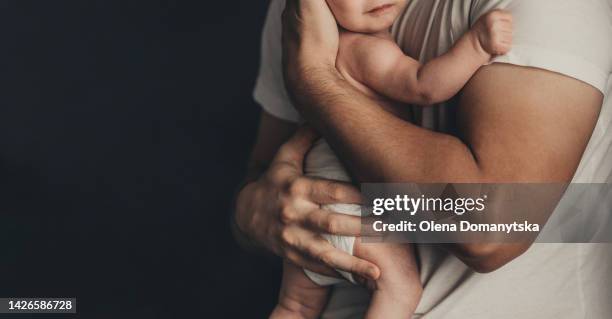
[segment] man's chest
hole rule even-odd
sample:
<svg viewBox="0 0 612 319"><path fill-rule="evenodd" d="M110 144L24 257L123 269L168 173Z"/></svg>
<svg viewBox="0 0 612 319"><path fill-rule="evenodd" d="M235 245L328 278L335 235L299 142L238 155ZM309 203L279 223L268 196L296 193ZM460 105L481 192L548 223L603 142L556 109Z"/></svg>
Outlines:
<svg viewBox="0 0 612 319"><path fill-rule="evenodd" d="M470 20L471 0L411 0L407 6L404 12L397 20L392 29L392 34L395 40L402 50L408 55L422 62L425 62L448 51L456 40L470 28Z"/></svg>
<svg viewBox="0 0 612 319"><path fill-rule="evenodd" d="M473 2L480 0L411 0L391 29L394 40L405 54L424 63L447 52L458 39L470 28ZM419 125L437 131L451 133L457 131L454 122L457 99L454 98L444 103L426 108L416 107L412 108L414 122Z"/></svg>

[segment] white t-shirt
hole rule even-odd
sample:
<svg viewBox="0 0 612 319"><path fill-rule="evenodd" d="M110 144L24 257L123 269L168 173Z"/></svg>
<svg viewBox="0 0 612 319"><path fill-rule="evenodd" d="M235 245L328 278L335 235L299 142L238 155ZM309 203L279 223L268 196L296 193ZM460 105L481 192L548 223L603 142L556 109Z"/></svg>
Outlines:
<svg viewBox="0 0 612 319"><path fill-rule="evenodd" d="M612 183L612 0L412 0L393 28L393 36L405 53L424 62L447 51L458 38L483 14L495 8L505 8L513 13L515 27L514 43L510 54L496 58L495 62L540 68L560 73L588 83L605 94L606 98L595 130L574 178L575 183ZM436 318L612 318L612 244L534 244L527 252L502 268L490 274L479 274L472 271L455 257L434 245L418 245L424 293L415 317ZM281 13L284 7L284 0L272 0L263 33L261 67L254 94L256 100L268 113L288 121L299 121L299 115L292 105L284 86L281 64ZM361 318L368 304L370 294L362 288L346 284L335 287L324 318ZM419 110L421 126L443 132L450 130L447 111L456 102L452 100L444 104Z"/></svg>

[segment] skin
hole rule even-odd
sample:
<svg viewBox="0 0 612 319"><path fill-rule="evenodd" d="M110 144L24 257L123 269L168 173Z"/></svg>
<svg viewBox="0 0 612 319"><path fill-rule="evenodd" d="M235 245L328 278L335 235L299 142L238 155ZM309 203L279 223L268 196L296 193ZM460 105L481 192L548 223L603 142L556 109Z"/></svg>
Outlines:
<svg viewBox="0 0 612 319"><path fill-rule="evenodd" d="M510 47L512 34L511 17L507 12L493 11L481 17L470 31L460 38L447 53L424 64L404 54L393 40L388 30L406 5L406 1L398 1L382 6L372 1L362 1L328 0L330 8L343 30L340 35L340 45L336 65L339 72L352 84L367 95L387 105L387 110L393 111L394 107L402 109L407 107L393 104L399 102L422 104L432 104L444 101L457 93L481 65L489 61L493 54L507 52ZM373 262L382 270L379 280L366 282L373 292L371 302L364 318L411 318L418 304L422 290L412 246L399 244L361 245L358 239L353 253L357 257ZM279 301L270 318L317 318L326 304L329 287L322 287L309 280L301 269L286 261L283 267L283 277Z"/></svg>
<svg viewBox="0 0 612 319"><path fill-rule="evenodd" d="M405 55L391 37L389 29L405 5L405 1L399 1L385 11L374 16L366 11L372 6L363 5L366 1L328 0L335 18L342 17L338 24L348 30L344 23L353 26L352 31L341 30L340 34L339 51L336 66L343 77L365 93L380 100L388 99L409 104L430 105L443 102L455 96L480 67L487 63L494 55L505 54L510 50L512 39L512 17L510 13L500 10L494 10L480 17L471 29L458 39L448 52L423 64L409 56Z"/></svg>
<svg viewBox="0 0 612 319"><path fill-rule="evenodd" d="M284 15L284 57L287 86L301 112L328 141L358 181L411 182L567 182L571 180L597 120L603 97L596 89L580 81L552 72L509 65L496 64L481 68L462 90L459 106L461 137L433 132L410 124L383 110L376 101L355 89L335 68L339 41L337 25L327 5L320 0L290 1ZM328 247L317 237L320 232L358 236L360 222L351 216L321 212L314 207L325 202L356 202L356 189L349 185L303 178L300 164L313 138L312 132L306 129L300 131L283 145L280 136L289 137L296 126L264 114L253 160L265 162L264 158L273 158L273 149L281 149L262 176L247 185L240 193L237 201L236 222L241 235L302 267L319 272L337 268L375 279L379 276L378 268L372 264ZM492 244L454 244L446 247L475 271L488 272L497 269L518 256L529 247L529 243L512 245ZM386 156L388 149L394 149L394 156Z"/></svg>
<svg viewBox="0 0 612 319"><path fill-rule="evenodd" d="M382 1L378 0L328 0L327 3L339 25L348 31L360 33L376 33L389 28L393 23L407 4L407 0L386 0ZM376 10L382 5L388 5L391 7L386 10Z"/></svg>
<svg viewBox="0 0 612 319"><path fill-rule="evenodd" d="M359 218L320 209L321 205L333 203L361 203L361 193L352 185L340 182L315 179L304 176L303 167L303 159L312 145L319 137L311 128L303 127L298 130L295 124L280 120L264 112L260 120L260 126L256 144L251 156L248 175L250 178L237 196L235 216L235 234L244 247L249 248L254 244L256 249L262 249L273 253L294 264L318 273L334 276L338 276L334 269L343 269L366 278L377 279L380 274L378 267L372 263L339 251L323 238L319 233L344 234L350 235L360 232L361 224Z"/></svg>

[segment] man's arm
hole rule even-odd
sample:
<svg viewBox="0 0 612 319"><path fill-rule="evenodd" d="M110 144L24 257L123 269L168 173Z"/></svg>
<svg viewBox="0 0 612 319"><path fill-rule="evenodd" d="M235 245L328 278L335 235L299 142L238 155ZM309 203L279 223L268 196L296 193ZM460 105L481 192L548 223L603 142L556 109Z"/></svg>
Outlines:
<svg viewBox="0 0 612 319"><path fill-rule="evenodd" d="M482 68L468 84L463 92L459 109L463 140L453 136L434 132L406 122L384 111L372 100L362 94L331 70L328 80L312 81L313 85L300 95L306 97L300 104L310 106L300 108L302 112L325 136L348 164L350 169L361 181L412 182L473 182L477 183L498 182L567 182L571 179L593 130L602 102L602 96L597 90L582 82L548 71L501 64L496 64Z"/></svg>
<svg viewBox="0 0 612 319"><path fill-rule="evenodd" d="M570 182L573 176L596 123L602 102L602 94L593 87L572 78L542 70L499 64L495 64L481 69L464 89L459 108L462 138L434 132L416 126L399 119L383 110L372 100L358 92L331 68L311 69L302 75L313 78L303 82L294 92L302 113L325 136L356 178L360 181L469 183ZM529 245L456 245L452 248L462 260L480 272L494 270L522 253Z"/></svg>
<svg viewBox="0 0 612 319"><path fill-rule="evenodd" d="M256 140L247 163L246 174L243 181L236 191L239 192L248 184L256 181L266 170L272 161L281 145L287 141L297 128L296 124L278 119L263 110L259 122ZM256 250L257 243L254 243L237 225L234 210L231 213L231 229L235 239L243 248L250 250Z"/></svg>
<svg viewBox="0 0 612 319"><path fill-rule="evenodd" d="M259 123L257 135L248 163L247 172L245 182L250 182L258 179L267 168L273 159L281 145L285 143L295 132L297 128L297 124L290 122L281 120L264 111L262 111Z"/></svg>

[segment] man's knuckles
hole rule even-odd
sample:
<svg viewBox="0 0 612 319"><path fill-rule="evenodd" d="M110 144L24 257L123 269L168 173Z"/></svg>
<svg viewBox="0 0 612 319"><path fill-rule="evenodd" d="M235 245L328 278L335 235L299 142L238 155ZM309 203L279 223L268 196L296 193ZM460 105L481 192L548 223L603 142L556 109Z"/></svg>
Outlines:
<svg viewBox="0 0 612 319"><path fill-rule="evenodd" d="M280 210L279 217L280 221L285 225L289 225L294 224L300 222L300 215L299 211L295 208L295 205L284 205Z"/></svg>
<svg viewBox="0 0 612 319"><path fill-rule="evenodd" d="M281 229L279 234L280 238L281 245L284 247L291 247L295 246L296 242L296 236L294 232L291 228L285 227Z"/></svg>
<svg viewBox="0 0 612 319"><path fill-rule="evenodd" d="M334 234L338 233L341 229L342 223L342 221L339 215L335 214L329 214L324 220L323 224L323 228L326 232L330 234Z"/></svg>
<svg viewBox="0 0 612 319"><path fill-rule="evenodd" d="M288 194L294 196L298 196L307 194L310 188L310 184L308 180L304 178L297 178L290 182L287 186L287 190L286 190Z"/></svg>

